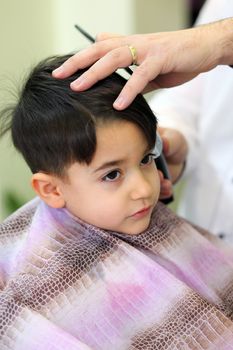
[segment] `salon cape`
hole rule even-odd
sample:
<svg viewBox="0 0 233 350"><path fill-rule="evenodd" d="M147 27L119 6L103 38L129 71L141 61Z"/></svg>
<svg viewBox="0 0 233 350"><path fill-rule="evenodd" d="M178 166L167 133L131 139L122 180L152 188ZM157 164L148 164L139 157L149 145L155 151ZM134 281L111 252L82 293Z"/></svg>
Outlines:
<svg viewBox="0 0 233 350"><path fill-rule="evenodd" d="M184 349L197 350L208 349L229 350L233 348L233 253L225 253L223 248L218 247L219 242L211 242L208 235L199 232L159 202L154 209L150 225L147 230L138 235L126 235L100 229L85 223L70 214L64 209L52 209L36 198L27 204L0 225L0 278L1 282L0 303L0 349L40 350L89 349L138 349L173 350Z"/></svg>
<svg viewBox="0 0 233 350"><path fill-rule="evenodd" d="M233 116L233 69L227 66L219 66L213 70L200 75L191 81L183 85L157 93L149 102L159 120L159 125L180 130L186 137L189 147L189 152L184 175L185 185L182 191L178 213L182 216L228 241L233 243ZM233 1L225 0L207 0L197 23L206 23L226 17L233 17Z"/></svg>

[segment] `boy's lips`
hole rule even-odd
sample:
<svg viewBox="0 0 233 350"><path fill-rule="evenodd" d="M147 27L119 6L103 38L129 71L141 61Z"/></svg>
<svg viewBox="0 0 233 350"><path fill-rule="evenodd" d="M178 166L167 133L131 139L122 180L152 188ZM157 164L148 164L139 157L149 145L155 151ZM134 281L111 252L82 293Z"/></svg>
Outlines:
<svg viewBox="0 0 233 350"><path fill-rule="evenodd" d="M151 207L152 206L148 206L148 207L143 208L140 210L131 215L131 217L136 218L141 218L147 215L148 215L149 211L150 213Z"/></svg>

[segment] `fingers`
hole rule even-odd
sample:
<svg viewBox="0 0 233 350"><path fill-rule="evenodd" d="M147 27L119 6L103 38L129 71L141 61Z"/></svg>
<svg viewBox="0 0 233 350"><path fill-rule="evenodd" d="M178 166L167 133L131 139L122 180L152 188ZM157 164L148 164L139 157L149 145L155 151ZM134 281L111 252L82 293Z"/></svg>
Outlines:
<svg viewBox="0 0 233 350"><path fill-rule="evenodd" d="M71 88L75 91L82 91L87 89L100 80L111 74L119 68L126 67L132 64L132 54L129 48L129 43L136 48L137 54L137 61L139 65L135 70L118 97L114 104L115 109L121 110L129 106L139 92L140 93L147 87L149 82L156 78L161 71L161 60L153 57L145 57L145 53L147 52L147 42L145 41L141 44L141 39L136 36L123 37L117 34L103 33L97 37L98 42L85 49L71 57L61 66L52 73L55 78L65 78L71 75L79 69L91 66L87 71L71 84ZM153 82L153 90L157 87Z"/></svg>
<svg viewBox="0 0 233 350"><path fill-rule="evenodd" d="M114 49L107 53L94 64L84 73L77 79L71 83L71 88L75 91L79 91L86 90L100 80L108 76L115 71L120 67L124 67L129 66L132 62L132 56L128 47L129 46L123 46L118 48Z"/></svg>
<svg viewBox="0 0 233 350"><path fill-rule="evenodd" d="M160 135L162 139L163 147L163 154L166 156L168 156L169 152L169 137L168 139L165 135L166 128L160 127L158 127L158 132Z"/></svg>
<svg viewBox="0 0 233 350"><path fill-rule="evenodd" d="M162 138L163 142L163 151L167 159L167 161L171 162L172 164L176 164L183 163L185 160L187 156L188 150L188 145L186 140L183 134L177 130L176 129L166 128L159 127L158 130Z"/></svg>
<svg viewBox="0 0 233 350"><path fill-rule="evenodd" d="M79 69L91 66L95 62L106 55L109 51L110 52L116 48L120 47L121 49L122 44L121 37L116 37L109 40L105 40L95 43L91 45L87 48L79 52L72 56L59 67L52 72L52 73L55 78L59 78L63 79L71 75Z"/></svg>
<svg viewBox="0 0 233 350"><path fill-rule="evenodd" d="M173 190L171 181L164 179L161 184L160 193L160 199L164 199L169 198L173 195Z"/></svg>
<svg viewBox="0 0 233 350"><path fill-rule="evenodd" d="M117 110L122 110L129 106L137 95L143 91L147 87L151 80L152 80L159 74L160 70L160 62L155 62L155 59L151 58L146 58L140 65L136 67L132 75L127 82L116 100L113 105Z"/></svg>
<svg viewBox="0 0 233 350"><path fill-rule="evenodd" d="M161 171L158 171L160 179L160 194L159 198L160 200L164 199L169 198L172 196L173 192L172 184L170 180L166 179L165 180Z"/></svg>
<svg viewBox="0 0 233 350"><path fill-rule="evenodd" d="M173 137L172 133L170 136L167 130L167 128L164 128L159 126L158 129L158 131L162 139L163 145L163 151L164 155L166 158L173 154L174 150L170 145L171 141L172 136ZM176 148L176 143L175 146ZM172 143L173 145L173 142Z"/></svg>
<svg viewBox="0 0 233 350"><path fill-rule="evenodd" d="M56 78L62 79L68 77L77 71L77 70L85 67L85 64L90 65L98 59L98 54L97 50L95 53L95 47L93 50L93 48L94 43L90 48L84 50L80 52L79 52L72 56L67 60L59 67L52 72L52 75ZM92 55L91 57L91 53L92 51Z"/></svg>
<svg viewBox="0 0 233 350"><path fill-rule="evenodd" d="M173 185L179 179L184 169L185 161L187 157L188 149L187 142L183 135L179 131L175 129L165 128L159 127L159 132L162 138L163 144L163 152L165 156L168 165L171 178Z"/></svg>

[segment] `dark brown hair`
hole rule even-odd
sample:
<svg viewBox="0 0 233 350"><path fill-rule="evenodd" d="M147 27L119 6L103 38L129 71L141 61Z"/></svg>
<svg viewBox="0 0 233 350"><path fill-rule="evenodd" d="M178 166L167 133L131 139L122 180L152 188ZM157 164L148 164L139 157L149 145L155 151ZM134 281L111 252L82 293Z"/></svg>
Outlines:
<svg viewBox="0 0 233 350"><path fill-rule="evenodd" d="M90 163L96 149L96 124L114 120L124 120L136 124L143 132L151 149L155 145L157 120L142 95L138 95L132 104L126 110L118 111L113 108L113 103L125 83L124 79L119 75L115 73L102 80L86 91L77 93L70 89L70 83L81 75L84 70L80 70L67 79L59 80L52 77L52 71L63 63L69 56L49 58L39 63L30 74L23 88L18 102L12 111L10 126L14 145L22 154L33 173L40 171L62 175L66 167L74 162L81 162Z"/></svg>

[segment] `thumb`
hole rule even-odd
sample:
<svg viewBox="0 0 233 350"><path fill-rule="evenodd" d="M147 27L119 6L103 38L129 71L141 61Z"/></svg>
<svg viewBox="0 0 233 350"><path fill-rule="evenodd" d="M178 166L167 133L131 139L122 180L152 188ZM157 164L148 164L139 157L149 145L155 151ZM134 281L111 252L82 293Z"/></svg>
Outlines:
<svg viewBox="0 0 233 350"><path fill-rule="evenodd" d="M172 162L177 163L184 160L187 156L188 148L187 142L185 138L181 132L175 129L169 128L165 128L159 127L159 132L161 135L163 142L164 149L164 153L167 159L170 159Z"/></svg>
<svg viewBox="0 0 233 350"><path fill-rule="evenodd" d="M169 156L171 150L170 147L170 140L171 136L167 128L163 127L158 127L158 132L162 140L163 146L163 152L166 157Z"/></svg>

